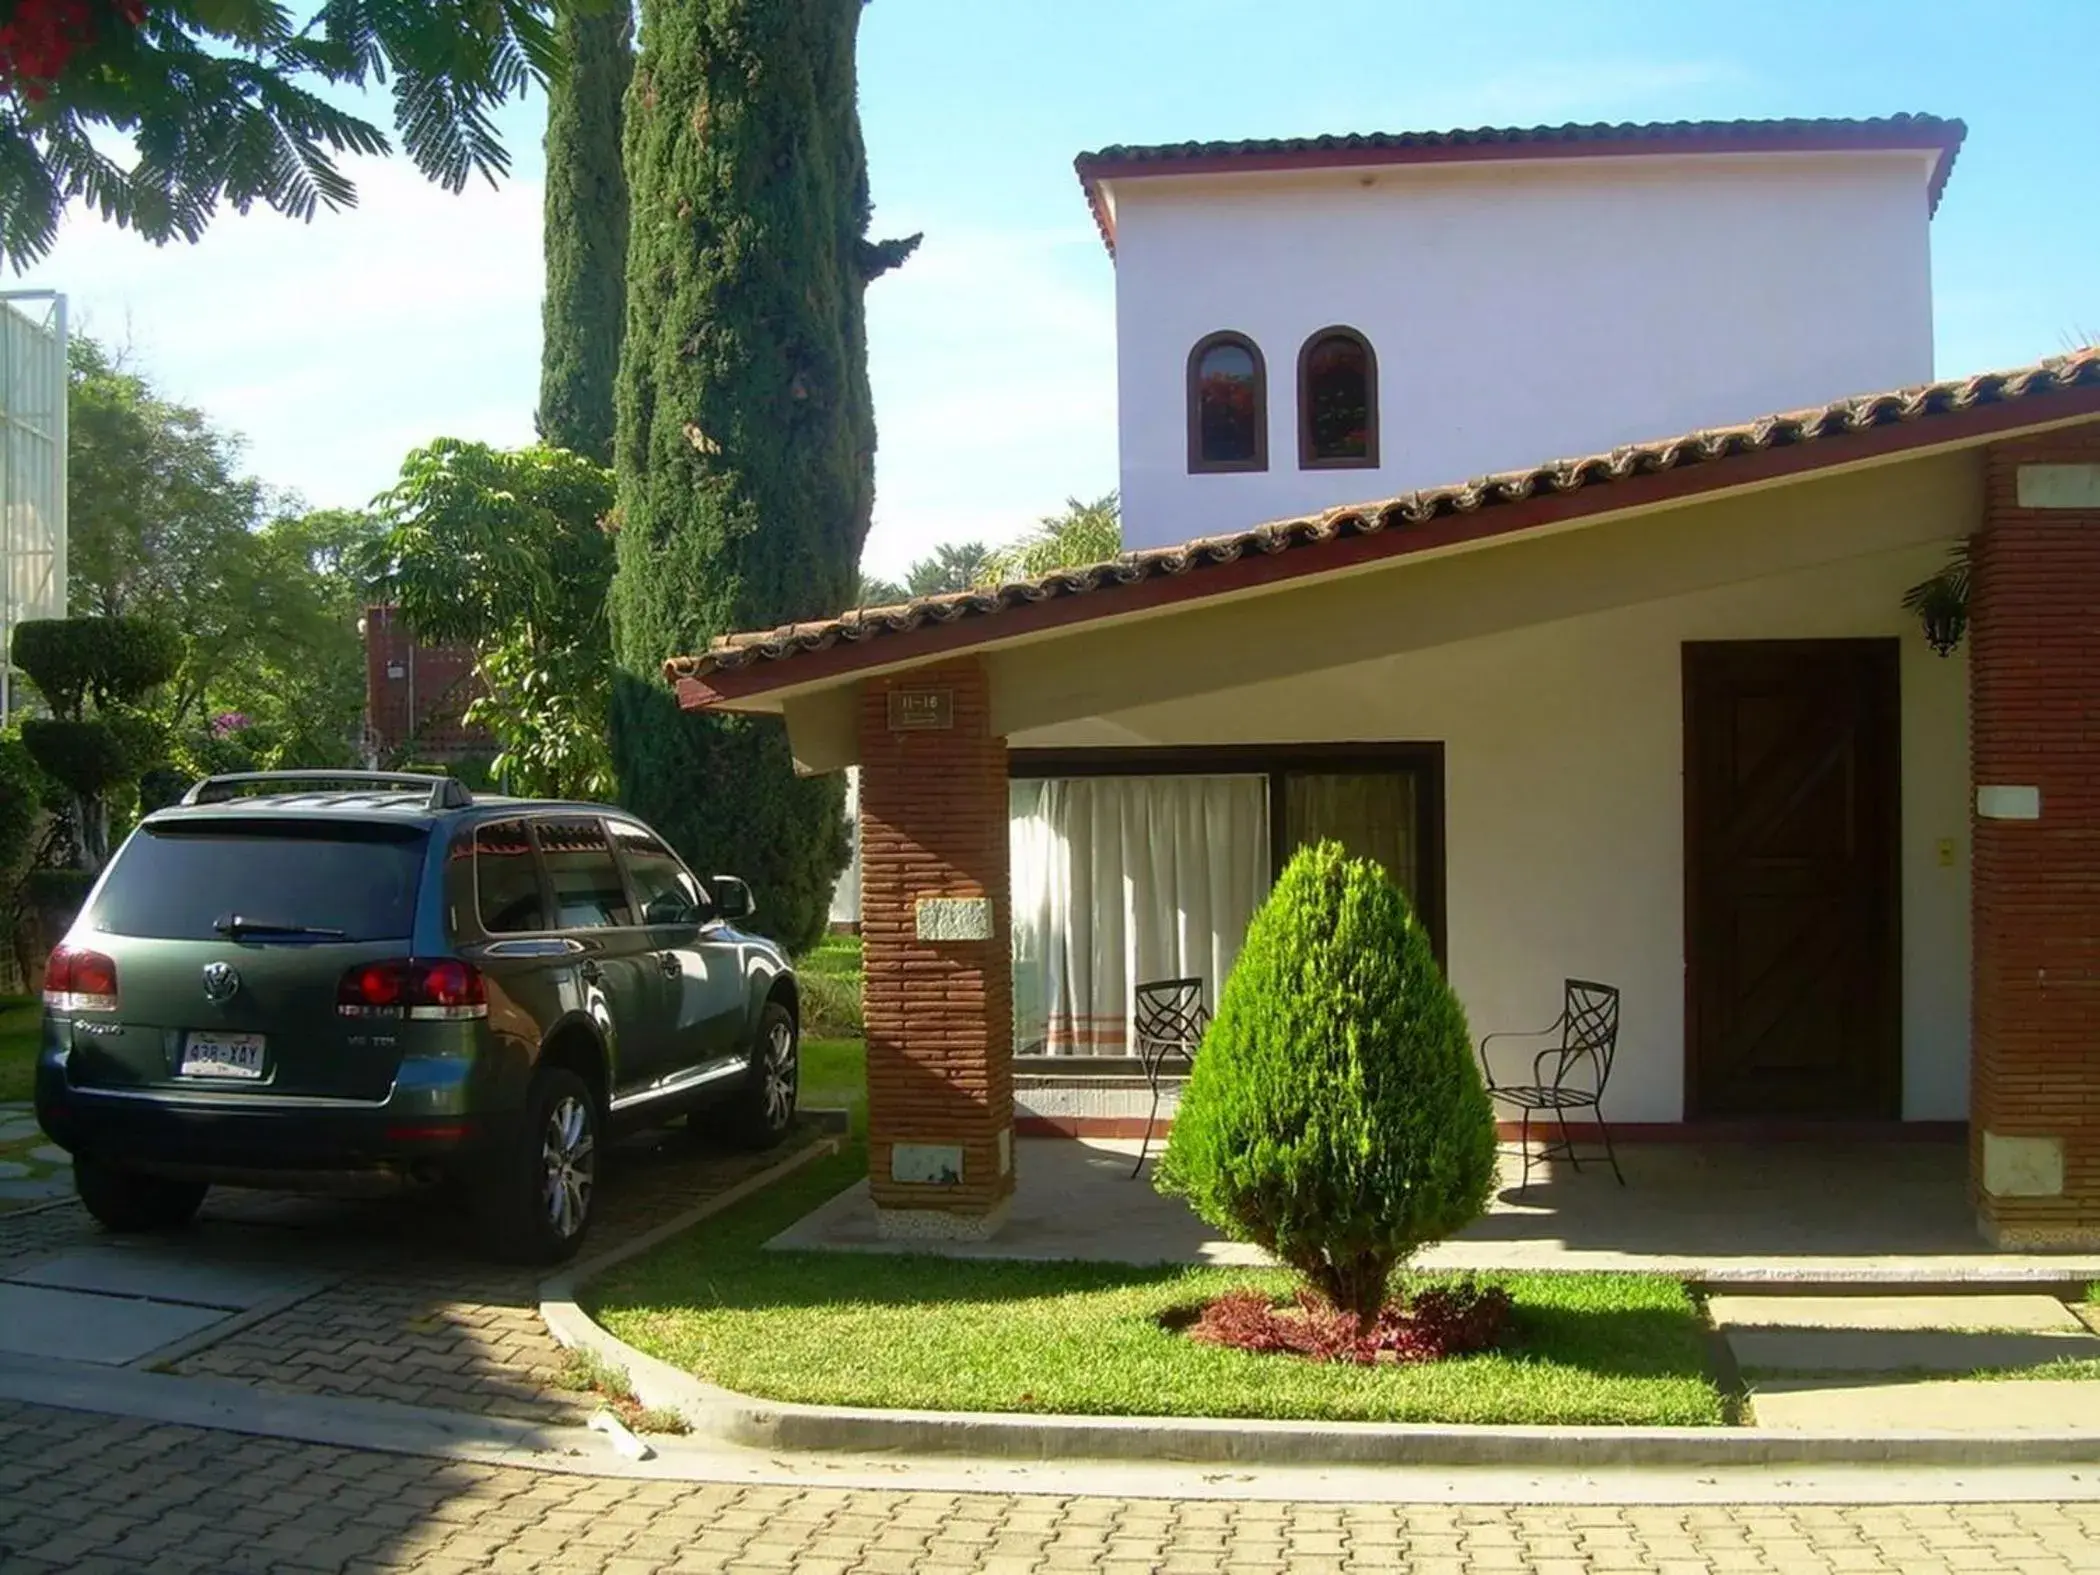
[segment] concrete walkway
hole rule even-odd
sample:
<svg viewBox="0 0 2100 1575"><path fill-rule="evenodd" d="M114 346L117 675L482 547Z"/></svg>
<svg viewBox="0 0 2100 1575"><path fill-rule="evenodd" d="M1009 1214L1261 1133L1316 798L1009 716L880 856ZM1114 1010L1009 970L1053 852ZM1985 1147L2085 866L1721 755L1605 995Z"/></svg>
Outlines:
<svg viewBox="0 0 2100 1575"><path fill-rule="evenodd" d="M1505 1149L1503 1187L1489 1214L1419 1260L1428 1269L1529 1271L1610 1270L1667 1273L1727 1286L1815 1281L2050 1286L2100 1278L2100 1254L1995 1254L1977 1236L1966 1196L1965 1159L1960 1144L1921 1142L1860 1145L1629 1145L1621 1152L1625 1187L1602 1168L1535 1167L1531 1190L1517 1191L1518 1155ZM1153 1190L1151 1169L1131 1180L1137 1141L1041 1139L1016 1144L1017 1189L1008 1225L986 1244L880 1241L864 1184L829 1202L776 1238L775 1247L819 1250L932 1252L961 1257L1248 1264L1266 1261L1257 1249L1224 1240L1180 1203Z"/></svg>
<svg viewBox="0 0 2100 1575"><path fill-rule="evenodd" d="M2087 1378L2046 1376L2057 1363L2100 1360L2100 1341L2065 1303L2046 1295L1898 1296L1723 1296L1713 1297L1708 1311L1746 1381L1756 1421L1761 1427L1811 1434L1857 1435L1863 1432L2057 1433L2089 1429L2100 1414L2100 1383Z"/></svg>

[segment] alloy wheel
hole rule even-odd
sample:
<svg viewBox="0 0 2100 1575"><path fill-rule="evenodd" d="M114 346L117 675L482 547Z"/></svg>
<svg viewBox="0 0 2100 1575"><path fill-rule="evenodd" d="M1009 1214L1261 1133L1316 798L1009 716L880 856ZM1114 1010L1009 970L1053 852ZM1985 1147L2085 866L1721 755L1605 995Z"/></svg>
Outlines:
<svg viewBox="0 0 2100 1575"><path fill-rule="evenodd" d="M798 1078L797 1053L793 1028L788 1022L775 1020L770 1026L764 1064L764 1100L766 1120L770 1129L783 1130L793 1118Z"/></svg>
<svg viewBox="0 0 2100 1575"><path fill-rule="evenodd" d="M550 1108L543 1139L542 1193L548 1224L559 1238L565 1241L579 1234L587 1222L595 1174L595 1140L592 1117L585 1101L566 1094Z"/></svg>

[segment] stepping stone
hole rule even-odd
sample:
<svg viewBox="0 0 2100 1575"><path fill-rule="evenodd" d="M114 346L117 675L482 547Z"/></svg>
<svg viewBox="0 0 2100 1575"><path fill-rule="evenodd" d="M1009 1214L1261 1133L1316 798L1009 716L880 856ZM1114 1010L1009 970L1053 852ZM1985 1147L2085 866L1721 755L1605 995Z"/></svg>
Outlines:
<svg viewBox="0 0 2100 1575"><path fill-rule="evenodd" d="M1725 1332L1740 1328L1780 1329L2079 1332L2085 1327L2062 1301L2043 1293L1933 1296L1906 1295L1806 1296L1772 1295L1725 1295L1712 1297L1708 1307L1715 1326Z"/></svg>
<svg viewBox="0 0 2100 1575"><path fill-rule="evenodd" d="M12 1119L0 1122L0 1146L39 1138L42 1134L40 1125L33 1119L25 1120Z"/></svg>
<svg viewBox="0 0 2100 1575"><path fill-rule="evenodd" d="M8 1283L139 1298L232 1311L246 1309L300 1290L317 1289L328 1280L317 1277L311 1264L212 1257L209 1245L187 1240L179 1244L141 1242L82 1247L8 1277Z"/></svg>
<svg viewBox="0 0 2100 1575"><path fill-rule="evenodd" d="M0 1350L12 1354L121 1365L222 1320L227 1314L222 1310L0 1283Z"/></svg>
<svg viewBox="0 0 2100 1575"><path fill-rule="evenodd" d="M2100 1359L2100 1341L2060 1301L2044 1295L1927 1297L1715 1297L1709 1306L1713 1321L1724 1334L1740 1368L1750 1374L1963 1373L2041 1367L2067 1359Z"/></svg>
<svg viewBox="0 0 2100 1575"><path fill-rule="evenodd" d="M45 1144L29 1150L29 1158L44 1165L70 1168L72 1164L72 1157L69 1152L53 1144Z"/></svg>
<svg viewBox="0 0 2100 1575"><path fill-rule="evenodd" d="M2100 1381L2038 1380L1942 1380L1881 1384L1851 1380L1830 1381L1776 1380L1756 1385L1750 1398L1756 1426L1767 1429L1826 1434L1933 1431L1992 1433L2089 1433L2095 1412L2100 1412Z"/></svg>
<svg viewBox="0 0 2100 1575"><path fill-rule="evenodd" d="M17 1162L0 1160L0 1179L12 1179L30 1176L32 1168L28 1165Z"/></svg>
<svg viewBox="0 0 2100 1575"><path fill-rule="evenodd" d="M53 1176L31 1179L0 1179L0 1202L36 1202L68 1197L73 1194L74 1188L70 1176Z"/></svg>

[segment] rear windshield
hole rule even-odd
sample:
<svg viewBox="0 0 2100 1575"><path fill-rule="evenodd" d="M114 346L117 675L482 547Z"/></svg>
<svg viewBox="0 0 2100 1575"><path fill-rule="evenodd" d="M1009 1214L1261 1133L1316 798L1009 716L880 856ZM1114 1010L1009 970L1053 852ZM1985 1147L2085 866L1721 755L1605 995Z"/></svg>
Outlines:
<svg viewBox="0 0 2100 1575"><path fill-rule="evenodd" d="M348 822L217 818L143 828L120 853L90 915L91 927L110 934L168 939L222 939L235 918L253 939L368 941L410 937L426 841L424 828Z"/></svg>

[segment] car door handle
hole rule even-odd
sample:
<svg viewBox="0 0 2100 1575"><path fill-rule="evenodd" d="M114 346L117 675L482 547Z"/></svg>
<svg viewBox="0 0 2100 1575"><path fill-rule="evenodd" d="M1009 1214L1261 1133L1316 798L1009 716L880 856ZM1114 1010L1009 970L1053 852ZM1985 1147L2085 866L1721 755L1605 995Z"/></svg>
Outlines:
<svg viewBox="0 0 2100 1575"><path fill-rule="evenodd" d="M674 978L682 976L682 964L677 954L673 952L665 952L658 955L659 966L664 975Z"/></svg>

